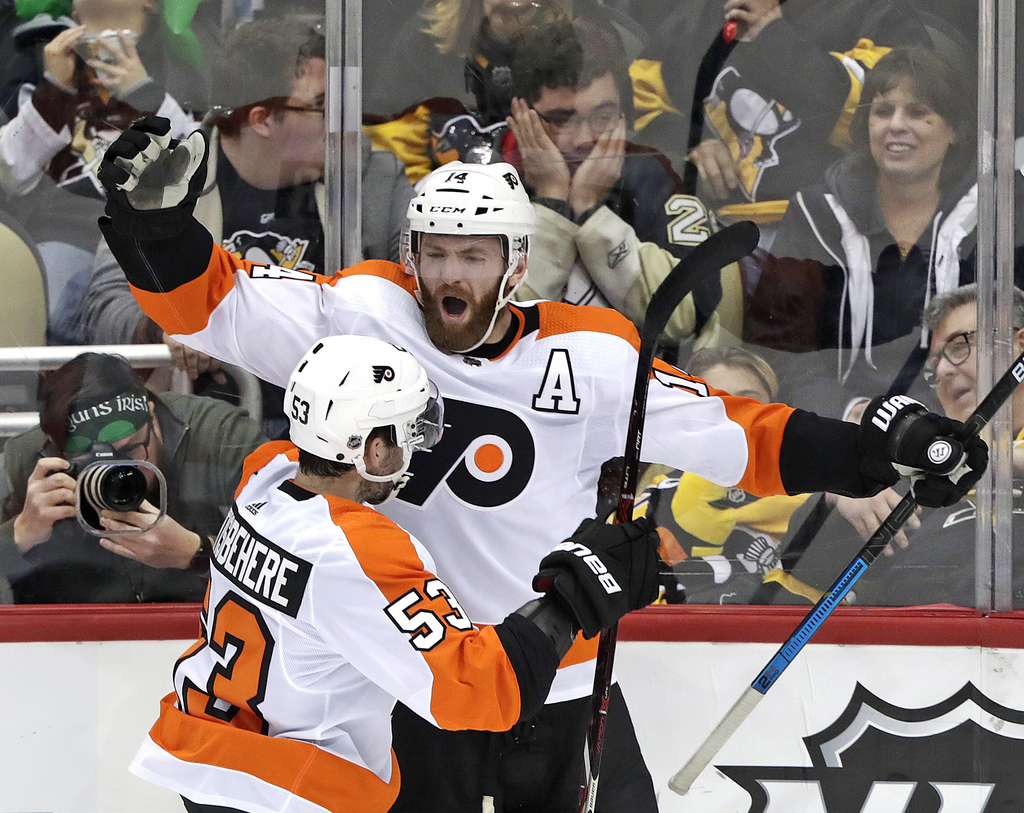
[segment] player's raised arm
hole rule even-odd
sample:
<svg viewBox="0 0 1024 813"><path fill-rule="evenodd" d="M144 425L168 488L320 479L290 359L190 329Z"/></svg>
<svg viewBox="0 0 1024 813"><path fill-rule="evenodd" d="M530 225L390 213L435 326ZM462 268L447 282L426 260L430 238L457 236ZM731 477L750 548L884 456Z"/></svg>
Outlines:
<svg viewBox="0 0 1024 813"><path fill-rule="evenodd" d="M216 243L207 228L194 217L195 204L206 188L209 143L201 130L181 141L171 138L167 119L151 117L136 122L111 145L98 173L107 194L106 216L100 219L100 227L110 249L125 274L142 309L172 338L205 354L246 368L269 382L284 384L292 367L311 342L328 331L323 325L319 288L328 278L310 272L259 265L239 259ZM265 338L277 322L275 353L266 353Z"/></svg>
<svg viewBox="0 0 1024 813"><path fill-rule="evenodd" d="M104 236L133 286L147 292L168 292L203 276L211 260L214 244L212 236L192 215L206 181L208 141L203 131L197 131L184 140L171 139L169 119L154 116L136 121L115 140L104 157L98 175L107 195L106 216L99 221Z"/></svg>

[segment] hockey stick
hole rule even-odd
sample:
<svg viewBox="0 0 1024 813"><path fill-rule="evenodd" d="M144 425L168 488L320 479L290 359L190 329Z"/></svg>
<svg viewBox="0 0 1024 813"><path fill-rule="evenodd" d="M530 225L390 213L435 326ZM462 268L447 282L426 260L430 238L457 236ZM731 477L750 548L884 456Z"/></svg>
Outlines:
<svg viewBox="0 0 1024 813"><path fill-rule="evenodd" d="M812 542L814 541L833 511L833 507L824 504L825 493L822 493L815 498L819 503L792 534L781 556L779 565L787 576L791 576ZM907 393L923 368L928 356L927 349L916 344L901 367L886 393L886 397ZM754 592L747 603L752 605L772 603L774 598L783 588L780 580L762 582ZM805 585L820 596L825 594L812 585Z"/></svg>
<svg viewBox="0 0 1024 813"><path fill-rule="evenodd" d="M914 511L917 505L911 491L899 502L824 595L819 600L689 760L669 781L669 787L678 794L683 795L760 701L809 640L888 544ZM964 440L977 436L1024 379L1024 353L1021 353L965 422L959 437Z"/></svg>
<svg viewBox="0 0 1024 813"><path fill-rule="evenodd" d="M712 235L678 263L653 294L646 310L640 334L640 342L618 501L616 523L631 521L638 474L644 421L651 370L660 337L670 317L684 297L703 279L752 252L758 243L759 230L753 222L743 220ZM591 718L586 747L586 779L580 790L579 813L592 813L595 808L611 683L613 662L617 636L617 625L601 632L597 654Z"/></svg>

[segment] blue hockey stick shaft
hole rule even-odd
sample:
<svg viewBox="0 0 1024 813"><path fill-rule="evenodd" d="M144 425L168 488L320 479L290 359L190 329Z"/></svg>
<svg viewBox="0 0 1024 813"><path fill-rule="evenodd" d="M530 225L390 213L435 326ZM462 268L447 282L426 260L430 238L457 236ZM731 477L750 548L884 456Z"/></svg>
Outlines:
<svg viewBox="0 0 1024 813"><path fill-rule="evenodd" d="M681 795L686 793L692 784L794 659L890 542L917 507L911 492L907 494L895 507L827 591L818 601L691 758L670 780L669 787ZM1024 352L1000 378L964 424L959 437L964 440L976 437L1024 380Z"/></svg>

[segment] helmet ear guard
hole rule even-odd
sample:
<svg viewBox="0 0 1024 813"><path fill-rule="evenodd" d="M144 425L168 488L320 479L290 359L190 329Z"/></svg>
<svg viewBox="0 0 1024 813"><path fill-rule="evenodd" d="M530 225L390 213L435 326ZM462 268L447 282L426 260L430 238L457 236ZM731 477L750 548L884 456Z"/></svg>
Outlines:
<svg viewBox="0 0 1024 813"><path fill-rule="evenodd" d="M377 482L399 482L407 469L416 448L429 448L439 440L443 429L443 403L437 390L413 356L403 349L377 339L361 336L332 336L322 340L303 356L292 375L286 389L284 408L289 418L291 439L300 449L322 458L353 465L363 478ZM367 437L377 427L390 427L396 443L403 451L403 463L398 471L385 475L366 473L364 456Z"/></svg>

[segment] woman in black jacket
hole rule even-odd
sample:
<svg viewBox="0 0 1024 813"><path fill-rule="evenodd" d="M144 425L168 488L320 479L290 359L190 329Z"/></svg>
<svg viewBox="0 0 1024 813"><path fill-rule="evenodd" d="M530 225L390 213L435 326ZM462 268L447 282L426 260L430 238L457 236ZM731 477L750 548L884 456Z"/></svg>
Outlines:
<svg viewBox="0 0 1024 813"><path fill-rule="evenodd" d="M782 381L790 402L839 415L851 396L903 390L912 385L928 343L919 330L921 313L932 296L974 280L977 209L973 93L962 67L930 50L916 46L894 49L878 62L866 79L861 101L851 126L852 153L829 168L823 184L798 192L790 201L775 242L746 309L745 337L774 349L801 353L778 360Z"/></svg>

